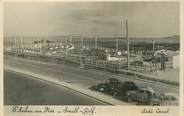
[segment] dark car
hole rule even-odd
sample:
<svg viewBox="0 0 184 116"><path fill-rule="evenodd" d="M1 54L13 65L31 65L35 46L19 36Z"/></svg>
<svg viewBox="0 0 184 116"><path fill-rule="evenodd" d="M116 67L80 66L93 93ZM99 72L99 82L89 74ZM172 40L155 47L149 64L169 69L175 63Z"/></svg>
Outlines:
<svg viewBox="0 0 184 116"><path fill-rule="evenodd" d="M157 96L155 91L150 87L140 87L135 91L128 91L126 97L128 102L135 101L136 101L138 105L160 105L160 100L158 96Z"/></svg>
<svg viewBox="0 0 184 116"><path fill-rule="evenodd" d="M125 95L126 97L126 93L129 91L136 91L138 88L134 82L130 81L124 81L126 82L122 82L114 91L115 91L114 94L116 96L121 96L123 99Z"/></svg>

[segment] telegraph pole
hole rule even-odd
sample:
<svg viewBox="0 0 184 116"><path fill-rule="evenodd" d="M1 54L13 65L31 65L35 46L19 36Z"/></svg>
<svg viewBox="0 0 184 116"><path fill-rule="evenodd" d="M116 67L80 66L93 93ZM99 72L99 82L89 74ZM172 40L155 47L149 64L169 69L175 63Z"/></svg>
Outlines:
<svg viewBox="0 0 184 116"><path fill-rule="evenodd" d="M117 38L116 40L116 52L118 52L118 46L119 48L118 44L119 40Z"/></svg>
<svg viewBox="0 0 184 116"><path fill-rule="evenodd" d="M21 37L20 41L21 47L21 53L23 53L23 42Z"/></svg>
<svg viewBox="0 0 184 116"><path fill-rule="evenodd" d="M130 59L129 54L130 56L129 51L129 44L128 31L128 21L126 19L126 34L127 46L127 67L129 71L129 57Z"/></svg>
<svg viewBox="0 0 184 116"><path fill-rule="evenodd" d="M155 40L151 41L153 42L153 48L152 49L154 54L155 50Z"/></svg>
<svg viewBox="0 0 184 116"><path fill-rule="evenodd" d="M17 52L17 41L15 37L15 52Z"/></svg>
<svg viewBox="0 0 184 116"><path fill-rule="evenodd" d="M67 37L65 40L65 43L66 47L68 42L67 41Z"/></svg>
<svg viewBox="0 0 184 116"><path fill-rule="evenodd" d="M82 41L82 35L80 39L81 39L81 43L80 47L81 45L80 52L80 66L82 66L82 51L83 41L82 43L83 39Z"/></svg>
<svg viewBox="0 0 184 116"><path fill-rule="evenodd" d="M98 45L97 44L97 37L96 35L95 42L95 46L96 50Z"/></svg>
<svg viewBox="0 0 184 116"><path fill-rule="evenodd" d="M83 39L82 35L80 39L81 43L81 49L83 47L84 41L83 43Z"/></svg>
<svg viewBox="0 0 184 116"><path fill-rule="evenodd" d="M73 37L71 35L70 40L70 45L72 45L72 39Z"/></svg>
<svg viewBox="0 0 184 116"><path fill-rule="evenodd" d="M67 58L68 53L67 52L67 38L65 41L66 46L65 47L65 55Z"/></svg>
<svg viewBox="0 0 184 116"><path fill-rule="evenodd" d="M118 71L120 71L120 54L118 52L118 48L119 50L118 46L119 48L118 43L119 41L117 37L116 42L116 54L118 58Z"/></svg>
<svg viewBox="0 0 184 116"><path fill-rule="evenodd" d="M59 45L60 47L59 46L61 52L62 50L62 40L61 40Z"/></svg>
<svg viewBox="0 0 184 116"><path fill-rule="evenodd" d="M12 47L14 50L14 40L12 40Z"/></svg>
<svg viewBox="0 0 184 116"><path fill-rule="evenodd" d="M158 69L156 68L158 68L157 63L157 55L155 53L155 40L153 40L152 43L153 45L152 46L153 48L152 49L154 56L154 68L156 69L156 73Z"/></svg>
<svg viewBox="0 0 184 116"><path fill-rule="evenodd" d="M21 37L21 47L24 48L23 41Z"/></svg>
<svg viewBox="0 0 184 116"><path fill-rule="evenodd" d="M13 44L13 50L14 52L16 47L15 44L15 39L14 37Z"/></svg>

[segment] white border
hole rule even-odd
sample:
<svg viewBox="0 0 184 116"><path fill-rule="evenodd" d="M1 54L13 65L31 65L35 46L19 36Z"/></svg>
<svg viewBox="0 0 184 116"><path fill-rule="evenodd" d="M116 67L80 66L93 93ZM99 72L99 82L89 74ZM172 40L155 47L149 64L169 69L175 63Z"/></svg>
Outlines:
<svg viewBox="0 0 184 116"><path fill-rule="evenodd" d="M4 112L3 114L4 107L3 104L3 67L3 2L82 2L80 1L90 2L95 1L93 2L107 1L111 1L115 2L112 0L4 0L0 0L0 51L1 53L0 58L1 56L0 64L2 67L2 68L0 68L1 79L0 90L1 97L0 102L0 115L3 116ZM183 33L184 35L183 25L183 21L184 17L183 16L184 4L184 0L116 0L117 2L120 1L126 1L130 2L141 1L148 1L146 2L153 1L157 2L159 1L163 2L172 1L180 1L180 54L181 52L180 59L181 63L180 74L180 111L180 116L183 116L184 110L184 88L183 90L184 84L183 86L184 82L183 76L184 77L183 71L184 63L182 57L183 59L184 48ZM144 114L136 114L138 113L137 110L140 112L140 111L144 106L143 107L129 106L113 106L114 108L107 106L109 107L102 106L102 107L98 109L101 110L101 114L105 115L118 115L118 111L120 113L120 111L124 109L125 110L131 110L131 112L127 115L130 116L139 116ZM104 114L105 112L110 110L115 110L113 111L117 113L115 114ZM122 112L121 113L121 114L125 116L126 113ZM169 116L171 115L167 114L163 116ZM175 109L173 106L171 109ZM21 115L25 115L23 112ZM153 116L156 116L154 113ZM149 116L151 115L147 115L145 116ZM43 114L44 116L46 115L44 114ZM162 115L157 115L160 116ZM31 113L30 115L32 115Z"/></svg>

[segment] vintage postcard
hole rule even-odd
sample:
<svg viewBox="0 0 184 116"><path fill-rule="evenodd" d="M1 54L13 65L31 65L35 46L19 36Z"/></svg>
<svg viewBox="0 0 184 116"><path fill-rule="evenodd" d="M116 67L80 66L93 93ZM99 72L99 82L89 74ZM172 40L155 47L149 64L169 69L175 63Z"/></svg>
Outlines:
<svg viewBox="0 0 184 116"><path fill-rule="evenodd" d="M64 1L27 2L19 1L5 1L2 3L3 9L3 82L3 87L4 116L38 115L40 116L44 115L71 116L82 115L86 116L90 115L99 116L103 115L130 116L177 116L181 115L182 106L181 91L182 87L181 76L181 9L181 5L180 1L74 1L70 2Z"/></svg>

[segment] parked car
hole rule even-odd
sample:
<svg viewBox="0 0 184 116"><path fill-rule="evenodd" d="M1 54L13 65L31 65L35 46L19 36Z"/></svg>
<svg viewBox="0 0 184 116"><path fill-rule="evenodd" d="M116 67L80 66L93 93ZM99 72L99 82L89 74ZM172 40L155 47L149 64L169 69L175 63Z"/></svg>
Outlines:
<svg viewBox="0 0 184 116"><path fill-rule="evenodd" d="M125 98L127 92L130 91L136 91L138 87L137 87L135 83L131 81L125 81L120 84L119 85L117 88L115 88L114 92L115 90L114 95L117 96L122 96L120 97Z"/></svg>
<svg viewBox="0 0 184 116"><path fill-rule="evenodd" d="M161 100L161 105L168 105L171 106L169 105L177 106L179 104L178 101L178 95L174 93L161 93L163 94L159 94L161 95L159 96Z"/></svg>
<svg viewBox="0 0 184 116"><path fill-rule="evenodd" d="M160 105L160 100L158 96L157 96L155 91L150 87L138 87L136 91L134 91L132 90L127 92L126 94L126 98L128 102L135 101L136 101L138 105L142 104L143 105Z"/></svg>

